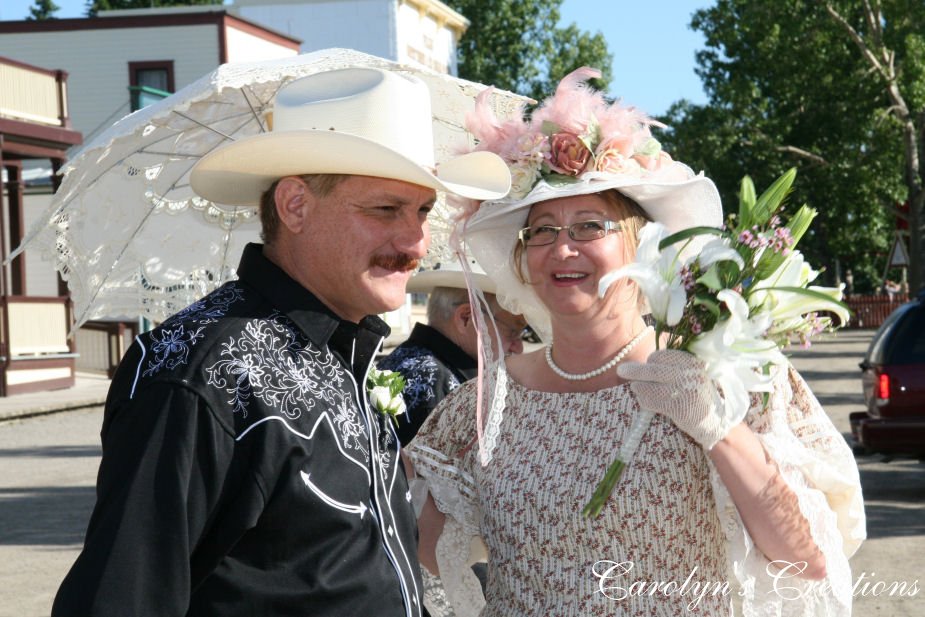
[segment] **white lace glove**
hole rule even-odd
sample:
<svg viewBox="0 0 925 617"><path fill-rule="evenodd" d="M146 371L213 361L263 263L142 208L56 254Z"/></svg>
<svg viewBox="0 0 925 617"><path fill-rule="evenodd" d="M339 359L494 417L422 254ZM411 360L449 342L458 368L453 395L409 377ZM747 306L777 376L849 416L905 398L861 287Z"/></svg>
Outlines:
<svg viewBox="0 0 925 617"><path fill-rule="evenodd" d="M617 367L617 375L631 382L629 386L637 398L641 407L668 417L683 431L708 451L729 432L730 428L719 413L724 403L715 386L706 374L703 361L688 352L676 350L658 350L651 354L646 363L626 362Z"/></svg>

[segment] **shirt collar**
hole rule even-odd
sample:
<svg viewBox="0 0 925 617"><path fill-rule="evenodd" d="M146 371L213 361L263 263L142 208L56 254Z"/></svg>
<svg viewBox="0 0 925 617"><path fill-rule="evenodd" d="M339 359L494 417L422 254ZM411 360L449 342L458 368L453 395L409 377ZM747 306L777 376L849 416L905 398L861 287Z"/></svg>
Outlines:
<svg viewBox="0 0 925 617"><path fill-rule="evenodd" d="M365 366L365 359L371 358L379 341L390 333L390 329L384 321L376 316L366 316L357 324L341 319L312 293L292 278L263 254L263 244L249 243L245 247L238 269L239 279L253 288L274 307L283 313L301 329L311 341L319 346L329 346L340 354L347 363L354 357L354 367ZM357 349L352 349L355 340Z"/></svg>
<svg viewBox="0 0 925 617"><path fill-rule="evenodd" d="M409 347L414 346L427 348L456 374L466 380L476 377L478 367L477 360L468 355L463 349L435 328L421 323L417 323L406 341L403 345Z"/></svg>

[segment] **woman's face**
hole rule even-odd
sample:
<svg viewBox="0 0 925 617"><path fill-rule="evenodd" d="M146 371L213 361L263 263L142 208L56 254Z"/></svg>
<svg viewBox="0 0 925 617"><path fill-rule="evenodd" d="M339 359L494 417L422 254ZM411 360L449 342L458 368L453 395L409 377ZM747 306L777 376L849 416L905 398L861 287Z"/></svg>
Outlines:
<svg viewBox="0 0 925 617"><path fill-rule="evenodd" d="M573 240L564 228L552 244L525 247L527 277L537 295L553 315L573 315L599 310L606 304L598 296L598 283L604 275L625 265L626 248L624 234L619 231L609 233L602 238L588 241ZM539 203L532 207L526 225L532 227L547 225L558 227L586 221L619 221L614 211L603 198L595 194L562 198Z"/></svg>

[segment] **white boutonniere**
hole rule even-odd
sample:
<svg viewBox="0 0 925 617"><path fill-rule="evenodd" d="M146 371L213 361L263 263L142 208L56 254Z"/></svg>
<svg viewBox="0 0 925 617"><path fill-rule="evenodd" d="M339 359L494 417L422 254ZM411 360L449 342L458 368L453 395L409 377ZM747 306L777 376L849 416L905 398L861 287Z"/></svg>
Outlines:
<svg viewBox="0 0 925 617"><path fill-rule="evenodd" d="M390 416L397 426L397 416L404 413L406 409L402 394L405 384L404 380L400 373L392 371L372 369L368 375L366 385L370 402L383 415Z"/></svg>

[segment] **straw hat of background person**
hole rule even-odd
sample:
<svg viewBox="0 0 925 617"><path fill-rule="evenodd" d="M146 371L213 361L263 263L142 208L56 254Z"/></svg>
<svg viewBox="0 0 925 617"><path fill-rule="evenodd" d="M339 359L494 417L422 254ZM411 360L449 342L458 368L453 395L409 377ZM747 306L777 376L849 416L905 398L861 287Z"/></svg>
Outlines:
<svg viewBox="0 0 925 617"><path fill-rule="evenodd" d="M467 289L467 280L460 261L456 259L437 263L430 269L426 269L415 273L408 282L407 289L409 293L414 292L429 293L438 287L447 287L461 289ZM467 259L469 280L484 293L496 294L496 286L472 257Z"/></svg>

